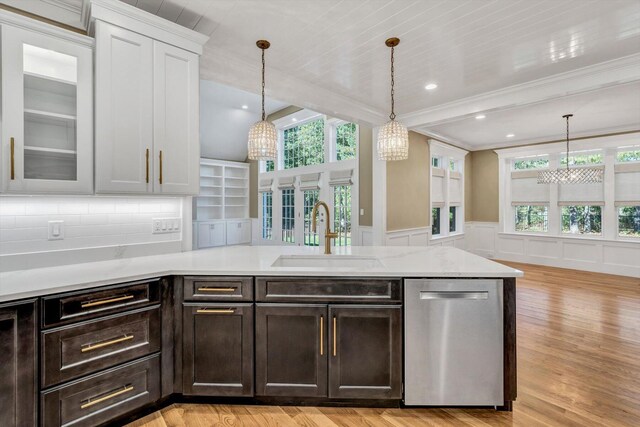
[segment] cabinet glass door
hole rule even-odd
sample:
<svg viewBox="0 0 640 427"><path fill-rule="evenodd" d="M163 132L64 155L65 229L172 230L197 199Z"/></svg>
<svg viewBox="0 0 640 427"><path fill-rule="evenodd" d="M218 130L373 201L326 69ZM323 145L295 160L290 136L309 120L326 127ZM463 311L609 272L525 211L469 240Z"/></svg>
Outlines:
<svg viewBox="0 0 640 427"><path fill-rule="evenodd" d="M25 43L23 47L24 133L24 179L59 180L77 180L77 62L77 58L69 55L45 49Z"/></svg>

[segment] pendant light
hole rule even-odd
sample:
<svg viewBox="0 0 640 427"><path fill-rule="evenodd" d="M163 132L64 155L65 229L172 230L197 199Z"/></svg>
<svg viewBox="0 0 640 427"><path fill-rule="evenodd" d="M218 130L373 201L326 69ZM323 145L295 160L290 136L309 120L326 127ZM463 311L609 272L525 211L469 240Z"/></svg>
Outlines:
<svg viewBox="0 0 640 427"><path fill-rule="evenodd" d="M403 160L408 158L409 145L407 128L401 123L395 120L394 103L394 49L400 42L399 38L394 37L386 40L385 45L391 48L391 108L390 121L379 129L377 144L378 159L388 161Z"/></svg>
<svg viewBox="0 0 640 427"><path fill-rule="evenodd" d="M262 112L261 121L257 122L250 128L248 138L248 158L252 160L275 160L277 156L277 132L275 126L266 120L265 109L265 50L270 47L270 43L265 40L259 40L255 43L262 52Z"/></svg>
<svg viewBox="0 0 640 427"><path fill-rule="evenodd" d="M545 170L539 172L537 182L540 184L572 184L593 183L602 182L604 171L602 168L592 167L578 167L570 168L569 161L569 120L574 114L567 114L562 116L566 121L566 168L560 168L553 170Z"/></svg>

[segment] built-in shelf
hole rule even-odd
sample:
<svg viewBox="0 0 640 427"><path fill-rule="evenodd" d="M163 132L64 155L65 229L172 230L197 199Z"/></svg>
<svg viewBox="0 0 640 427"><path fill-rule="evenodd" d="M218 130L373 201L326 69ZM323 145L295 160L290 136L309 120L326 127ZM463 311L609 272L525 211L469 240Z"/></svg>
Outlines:
<svg viewBox="0 0 640 427"><path fill-rule="evenodd" d="M76 82L66 80L57 78L50 76L47 75L24 71L23 73L25 77L26 76L31 77L36 79L40 79L48 81L75 87L76 86L77 86Z"/></svg>
<svg viewBox="0 0 640 427"><path fill-rule="evenodd" d="M25 114L34 116L50 118L55 119L62 120L70 122L75 122L76 116L45 111L32 109L24 109Z"/></svg>
<svg viewBox="0 0 640 427"><path fill-rule="evenodd" d="M24 151L29 151L45 153L64 155L76 155L78 151L74 150L62 149L43 147L29 146L24 146Z"/></svg>
<svg viewBox="0 0 640 427"><path fill-rule="evenodd" d="M194 221L237 219L245 219L249 217L248 195L249 191L249 166L245 163L222 161L206 159L201 159L200 169L201 193L198 197L194 198ZM213 188L217 194L210 194Z"/></svg>

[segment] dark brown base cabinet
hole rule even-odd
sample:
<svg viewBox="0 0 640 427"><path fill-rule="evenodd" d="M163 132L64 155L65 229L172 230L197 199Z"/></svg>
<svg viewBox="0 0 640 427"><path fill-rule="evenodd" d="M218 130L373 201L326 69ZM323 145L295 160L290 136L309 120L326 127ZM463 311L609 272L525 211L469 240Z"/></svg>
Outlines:
<svg viewBox="0 0 640 427"><path fill-rule="evenodd" d="M36 383L37 363L37 321L36 300L30 300L0 305L0 425L10 427L31 427L36 425L37 419L37 387Z"/></svg>

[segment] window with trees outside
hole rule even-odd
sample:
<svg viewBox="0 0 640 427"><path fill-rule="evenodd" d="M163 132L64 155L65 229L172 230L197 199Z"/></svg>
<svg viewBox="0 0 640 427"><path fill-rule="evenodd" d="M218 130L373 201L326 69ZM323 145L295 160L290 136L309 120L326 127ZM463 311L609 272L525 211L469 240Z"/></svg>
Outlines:
<svg viewBox="0 0 640 427"><path fill-rule="evenodd" d="M515 206L515 230L522 232L544 232L548 231L548 207L539 205L523 205L519 206Z"/></svg>
<svg viewBox="0 0 640 427"><path fill-rule="evenodd" d="M273 218L272 213L272 198L273 192L262 192L262 238L266 240L272 240L272 222Z"/></svg>
<svg viewBox="0 0 640 427"><path fill-rule="evenodd" d="M456 207L454 206L450 206L449 211L449 232L452 233L456 231L456 224L457 220L456 213Z"/></svg>
<svg viewBox="0 0 640 427"><path fill-rule="evenodd" d="M582 153L570 153L568 160L570 166L601 164L603 161L603 157L602 153L599 149L598 151L594 151ZM567 165L567 156L565 155L560 158L560 163L563 167Z"/></svg>
<svg viewBox="0 0 640 427"><path fill-rule="evenodd" d="M303 203L304 229L304 246L319 246L319 238L318 234L312 231L312 218L311 216L314 205L318 201L319 197L319 190L305 190L303 193L304 205Z"/></svg>
<svg viewBox="0 0 640 427"><path fill-rule="evenodd" d="M439 235L440 233L440 209L439 207L435 207L433 208L432 209L432 235Z"/></svg>
<svg viewBox="0 0 640 427"><path fill-rule="evenodd" d="M295 243L295 210L294 189L292 188L282 189L282 242Z"/></svg>
<svg viewBox="0 0 640 427"><path fill-rule="evenodd" d="M602 235L602 206L576 205L574 206L562 206L561 219L562 233L589 235Z"/></svg>
<svg viewBox="0 0 640 427"><path fill-rule="evenodd" d="M333 187L334 191L334 230L338 235L334 240L334 246L351 246L351 220L352 216L351 207L351 185L340 185Z"/></svg>
<svg viewBox="0 0 640 427"><path fill-rule="evenodd" d="M320 164L324 163L324 143L325 139L324 130L324 119L317 119L300 125L285 129L283 133L283 165L284 169L289 169L304 166Z"/></svg>
<svg viewBox="0 0 640 427"><path fill-rule="evenodd" d="M640 150L629 150L627 151L622 151L618 152L616 157L616 161L620 163L629 162L640 162Z"/></svg>
<svg viewBox="0 0 640 427"><path fill-rule="evenodd" d="M636 206L618 206L618 235L622 237L640 237L640 205Z"/></svg>
<svg viewBox="0 0 640 427"><path fill-rule="evenodd" d="M549 160L547 156L537 156L533 158L515 159L514 164L514 170L525 170L532 169L549 168Z"/></svg>
<svg viewBox="0 0 640 427"><path fill-rule="evenodd" d="M358 129L356 123L344 123L336 126L336 160L340 161L341 160L356 159L356 149L357 133Z"/></svg>

